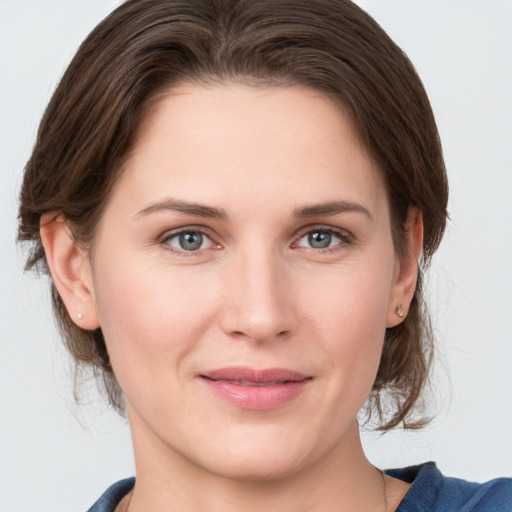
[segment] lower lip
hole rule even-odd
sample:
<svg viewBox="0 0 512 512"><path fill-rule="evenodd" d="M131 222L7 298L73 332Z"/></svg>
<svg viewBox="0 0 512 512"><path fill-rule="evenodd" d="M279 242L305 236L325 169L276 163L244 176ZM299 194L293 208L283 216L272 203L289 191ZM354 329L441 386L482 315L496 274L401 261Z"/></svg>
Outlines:
<svg viewBox="0 0 512 512"><path fill-rule="evenodd" d="M277 384L267 385L242 385L224 380L213 380L206 378L201 378L212 391L234 405L239 408L250 410L267 410L279 408L291 401L302 393L311 379L306 379L299 381L289 381Z"/></svg>

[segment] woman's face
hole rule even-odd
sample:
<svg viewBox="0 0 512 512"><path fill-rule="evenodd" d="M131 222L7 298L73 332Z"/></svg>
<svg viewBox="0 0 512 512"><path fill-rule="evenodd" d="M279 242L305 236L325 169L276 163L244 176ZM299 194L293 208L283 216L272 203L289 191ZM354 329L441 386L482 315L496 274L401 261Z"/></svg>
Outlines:
<svg viewBox="0 0 512 512"><path fill-rule="evenodd" d="M386 327L398 323L395 307L404 300L403 274L393 246L387 197L377 169L357 139L349 119L339 107L312 90L295 87L258 88L234 84L214 87L182 85L157 102L140 128L135 145L103 215L92 256L92 284L95 313L105 338L115 374L126 398L136 453L148 453L218 474L241 478L269 478L293 473L349 447L347 439L355 427L355 417L370 392L377 371Z"/></svg>

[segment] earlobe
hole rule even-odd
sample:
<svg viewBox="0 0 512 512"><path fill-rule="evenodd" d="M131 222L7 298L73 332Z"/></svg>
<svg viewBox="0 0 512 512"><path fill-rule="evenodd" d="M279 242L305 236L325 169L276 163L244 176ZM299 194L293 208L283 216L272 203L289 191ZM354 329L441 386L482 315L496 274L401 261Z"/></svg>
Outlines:
<svg viewBox="0 0 512 512"><path fill-rule="evenodd" d="M408 310L414 294L418 277L419 262L421 257L423 242L423 221L421 213L418 209L410 207L409 209L405 227L406 231L406 250L398 262L398 268L393 286L387 319L387 327L394 327L403 321L407 315Z"/></svg>
<svg viewBox="0 0 512 512"><path fill-rule="evenodd" d="M89 330L93 330L99 327L90 262L86 251L80 247L75 241L64 217L51 212L42 216L40 226L40 233L46 257L53 282L73 322L80 327Z"/></svg>

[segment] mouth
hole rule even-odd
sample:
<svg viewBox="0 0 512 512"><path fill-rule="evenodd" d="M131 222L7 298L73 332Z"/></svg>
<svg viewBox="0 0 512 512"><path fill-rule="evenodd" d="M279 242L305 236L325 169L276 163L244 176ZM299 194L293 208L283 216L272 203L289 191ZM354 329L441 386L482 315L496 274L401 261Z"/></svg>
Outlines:
<svg viewBox="0 0 512 512"><path fill-rule="evenodd" d="M280 380L264 382L257 382L242 380L215 379L209 379L218 382L224 382L235 385L244 386L256 386L258 387L273 386L285 384L296 381ZM208 378L209 377L203 377Z"/></svg>
<svg viewBox="0 0 512 512"><path fill-rule="evenodd" d="M238 408L249 410L260 410L275 409L281 407L297 398L307 387L314 377L291 370L280 368L272 368L259 370L246 367L226 367L198 375L211 391Z"/></svg>

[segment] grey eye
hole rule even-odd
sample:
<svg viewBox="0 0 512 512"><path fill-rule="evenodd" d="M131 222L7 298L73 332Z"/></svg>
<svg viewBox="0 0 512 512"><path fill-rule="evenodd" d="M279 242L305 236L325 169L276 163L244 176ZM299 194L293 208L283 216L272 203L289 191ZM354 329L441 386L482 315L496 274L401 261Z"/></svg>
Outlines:
<svg viewBox="0 0 512 512"><path fill-rule="evenodd" d="M168 242L172 246L183 251L195 251L203 248L206 243L205 239L208 240L208 238L200 232L196 231L188 231L179 233L171 237Z"/></svg>
<svg viewBox="0 0 512 512"><path fill-rule="evenodd" d="M298 242L298 246L321 250L338 246L342 246L348 242L347 238L342 234L330 229L319 229L317 230L313 230L302 236Z"/></svg>
<svg viewBox="0 0 512 512"><path fill-rule="evenodd" d="M332 234L327 232L321 231L317 231L308 234L307 236L308 244L313 248L321 249L326 248L330 246L332 241Z"/></svg>

